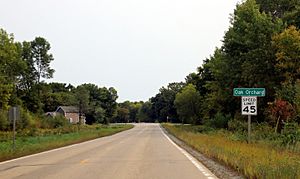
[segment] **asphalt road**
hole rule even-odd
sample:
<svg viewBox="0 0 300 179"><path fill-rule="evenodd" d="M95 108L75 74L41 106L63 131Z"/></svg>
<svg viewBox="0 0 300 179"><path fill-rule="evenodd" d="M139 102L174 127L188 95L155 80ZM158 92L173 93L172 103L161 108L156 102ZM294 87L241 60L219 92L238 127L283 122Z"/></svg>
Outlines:
<svg viewBox="0 0 300 179"><path fill-rule="evenodd" d="M82 143L37 154L5 162L0 163L0 179L13 178L17 178L34 179L38 178L45 179L51 179L55 178L60 179L68 178L75 179L79 178L82 179L101 178L106 179L187 179L216 178L213 174L186 152L171 141L163 132L158 124L137 124L133 129L110 136Z"/></svg>

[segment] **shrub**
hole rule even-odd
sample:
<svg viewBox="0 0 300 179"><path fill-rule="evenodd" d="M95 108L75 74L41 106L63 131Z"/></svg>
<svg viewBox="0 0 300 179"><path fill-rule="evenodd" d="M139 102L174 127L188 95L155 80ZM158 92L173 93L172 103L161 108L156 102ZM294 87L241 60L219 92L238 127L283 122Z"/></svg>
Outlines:
<svg viewBox="0 0 300 179"><path fill-rule="evenodd" d="M235 132L240 132L247 131L247 123L236 119L232 119L234 120L230 120L228 123L228 130Z"/></svg>
<svg viewBox="0 0 300 179"><path fill-rule="evenodd" d="M65 117L61 116L57 116L53 117L42 117L41 122L41 127L45 129L52 129L61 127L69 125L71 125L66 119Z"/></svg>
<svg viewBox="0 0 300 179"><path fill-rule="evenodd" d="M265 123L252 123L251 126L251 136L253 140L278 140L280 136L276 133L274 133L274 129L268 123L264 122Z"/></svg>
<svg viewBox="0 0 300 179"><path fill-rule="evenodd" d="M1 131L5 131L9 130L9 125L10 127L8 119L7 112L0 110L0 129Z"/></svg>
<svg viewBox="0 0 300 179"><path fill-rule="evenodd" d="M21 130L27 128L36 128L36 117L28 111L21 108L20 111L20 119L16 121L16 126L18 130Z"/></svg>
<svg viewBox="0 0 300 179"><path fill-rule="evenodd" d="M218 129L225 128L223 129L228 128L228 122L231 118L231 117L230 113L229 115L224 115L220 112L219 112L215 115L214 119L208 121L208 125L214 128Z"/></svg>
<svg viewBox="0 0 300 179"><path fill-rule="evenodd" d="M286 146L288 148L294 148L296 145L298 141L299 143L300 137L300 133L298 129L298 124L296 123L285 123L284 127L281 134L282 141L282 145Z"/></svg>

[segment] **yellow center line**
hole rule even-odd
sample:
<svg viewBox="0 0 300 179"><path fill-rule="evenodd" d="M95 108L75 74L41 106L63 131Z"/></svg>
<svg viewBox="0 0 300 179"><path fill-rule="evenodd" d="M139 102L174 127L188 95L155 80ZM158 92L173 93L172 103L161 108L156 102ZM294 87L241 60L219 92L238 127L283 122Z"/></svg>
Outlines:
<svg viewBox="0 0 300 179"><path fill-rule="evenodd" d="M80 164L82 164L82 165L87 163L88 162L87 158L86 160L82 160L81 159Z"/></svg>

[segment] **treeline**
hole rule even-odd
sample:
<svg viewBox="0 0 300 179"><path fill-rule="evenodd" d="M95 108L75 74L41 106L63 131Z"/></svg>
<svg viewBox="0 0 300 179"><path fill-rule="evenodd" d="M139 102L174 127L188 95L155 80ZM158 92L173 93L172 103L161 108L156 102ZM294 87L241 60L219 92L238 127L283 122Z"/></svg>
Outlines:
<svg viewBox="0 0 300 179"><path fill-rule="evenodd" d="M198 67L197 72L189 74L184 83L171 83L166 87L161 88L158 94L142 105L141 109L147 109L142 113L152 120L156 119L162 122L170 121L197 124L208 124L214 127L226 128L228 125L228 121L232 119L242 121L246 119L241 115L241 98L233 96L233 88L243 87L246 88L266 88L266 96L258 99L258 116L253 118L257 123L265 122L274 127L279 133L286 123L299 123L300 101L300 30L300 1L296 0L278 0L274 1L258 0L246 0L237 5L235 10L230 20L231 24L224 37L222 46L216 49L213 55L203 61L202 66Z"/></svg>
<svg viewBox="0 0 300 179"><path fill-rule="evenodd" d="M9 34L4 30L0 28L0 130L6 130L10 129L11 125L8 120L7 113L10 106L21 106L21 118L17 125L18 129L40 127L47 121L52 122L57 119L49 120L45 118L44 112L55 111L58 106L77 106L81 112L85 114L87 123L91 124L96 122L101 123L109 123L116 111L117 104L116 99L118 98L117 91L113 88L99 87L93 84L85 84L75 87L71 84L57 83L47 83L43 80L52 78L55 70L51 68L50 63L54 60L53 55L49 52L50 48L50 44L44 37L36 37L33 41L15 42L13 34ZM63 121L58 120L58 124L63 124Z"/></svg>

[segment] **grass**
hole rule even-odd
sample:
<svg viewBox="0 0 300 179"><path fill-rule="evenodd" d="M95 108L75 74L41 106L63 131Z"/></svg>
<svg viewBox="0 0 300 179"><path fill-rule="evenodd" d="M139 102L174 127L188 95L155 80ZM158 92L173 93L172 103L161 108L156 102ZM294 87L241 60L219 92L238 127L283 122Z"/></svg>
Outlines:
<svg viewBox="0 0 300 179"><path fill-rule="evenodd" d="M183 126L179 125L163 124L163 127L172 134L208 157L213 158L233 168L244 175L248 178L286 178L300 178L300 154L297 152L293 152L290 150L286 150L259 143L253 143L249 144L245 142L232 140L228 131L201 133L195 131L192 126ZM189 132L188 128L192 128Z"/></svg>
<svg viewBox="0 0 300 179"><path fill-rule="evenodd" d="M35 136L27 136L22 133L27 133L23 131L20 135L19 133L17 136L16 141L16 148L14 151L12 148L11 133L7 133L0 135L0 161L2 161L19 157L44 151L65 146L97 138L110 135L126 130L133 128L133 125L111 125L107 126L103 125L95 125L93 126L85 126L78 128L74 125L73 129L77 129L70 132L70 129L65 129L41 130L37 132L35 130Z"/></svg>

